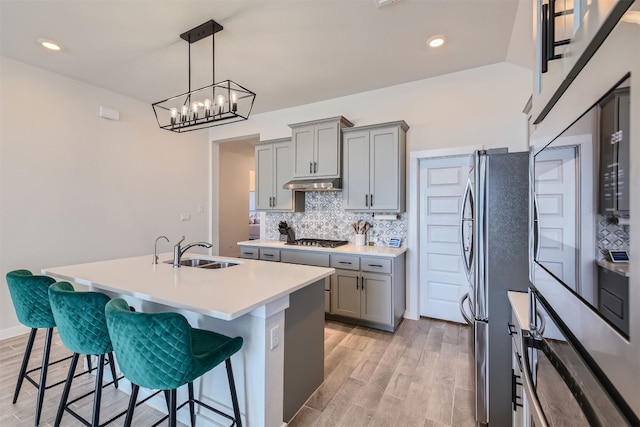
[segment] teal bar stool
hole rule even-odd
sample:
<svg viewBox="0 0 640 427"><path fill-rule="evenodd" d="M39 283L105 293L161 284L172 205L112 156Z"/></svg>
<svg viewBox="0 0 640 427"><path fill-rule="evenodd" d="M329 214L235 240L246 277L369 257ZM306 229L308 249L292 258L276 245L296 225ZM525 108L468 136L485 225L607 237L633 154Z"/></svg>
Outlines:
<svg viewBox="0 0 640 427"><path fill-rule="evenodd" d="M106 323L104 312L105 305L111 299L106 294L95 292L76 292L71 284L67 282L57 282L49 287L49 300L53 314L62 342L73 354L71 363L54 424L55 427L59 427L65 410L87 426L100 427L100 412L102 388L113 384L117 389L118 385L113 355L113 350ZM99 356L98 360L95 385L94 391L85 394L68 403L68 398L80 354ZM70 408L73 403L90 395L94 394L92 419L90 423ZM107 353L113 381L103 385L103 375ZM104 425L124 415L125 411L109 419Z"/></svg>
<svg viewBox="0 0 640 427"><path fill-rule="evenodd" d="M62 381L47 386L46 382L48 370L48 366L70 359L70 356L49 363L51 345L53 330L56 325L49 302L48 287L56 281L52 278L47 276L33 275L29 270L16 270L7 273L6 280L17 317L20 322L31 329L18 377L13 399L14 405L17 401L24 379L30 382L38 388L36 404L35 425L39 425L45 391L64 382ZM46 329L46 333L41 366L27 371L28 364L38 329ZM40 378L38 383L30 375L30 374L40 369Z"/></svg>
<svg viewBox="0 0 640 427"><path fill-rule="evenodd" d="M108 302L105 309L108 328L121 372L132 384L132 392L124 425L128 427L131 424L139 387L155 390L169 390L169 414L161 420L155 426L168 417L170 427L176 427L176 411L188 403L190 408L191 425L195 427L195 417L194 404L196 403L231 421L230 426L242 426L231 362L231 356L241 349L243 342L241 337L232 338L210 331L192 328L184 316L173 312L155 313L131 312L125 300L118 298ZM194 398L193 381L225 361L234 414L233 417ZM188 384L189 399L178 406L176 402L176 388Z"/></svg>

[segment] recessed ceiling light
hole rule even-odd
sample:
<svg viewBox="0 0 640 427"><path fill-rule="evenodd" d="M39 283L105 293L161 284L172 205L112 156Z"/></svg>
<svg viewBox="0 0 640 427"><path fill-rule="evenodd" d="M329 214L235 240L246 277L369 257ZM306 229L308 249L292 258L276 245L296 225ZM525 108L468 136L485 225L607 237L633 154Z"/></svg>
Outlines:
<svg viewBox="0 0 640 427"><path fill-rule="evenodd" d="M61 49L60 45L55 42L51 40L43 39L38 39L38 43L39 43L44 47L50 50L56 51L60 51Z"/></svg>
<svg viewBox="0 0 640 427"><path fill-rule="evenodd" d="M426 42L426 43L429 47L436 48L441 46L445 44L446 39L445 36L441 35L437 35L429 38Z"/></svg>

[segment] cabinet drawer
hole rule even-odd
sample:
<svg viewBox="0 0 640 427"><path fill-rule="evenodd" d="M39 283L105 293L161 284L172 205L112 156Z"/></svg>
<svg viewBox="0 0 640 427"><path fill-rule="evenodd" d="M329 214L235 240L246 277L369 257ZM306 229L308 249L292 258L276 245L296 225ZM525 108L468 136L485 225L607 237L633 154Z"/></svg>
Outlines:
<svg viewBox="0 0 640 427"><path fill-rule="evenodd" d="M259 252L258 248L247 248L241 247L240 253L240 257L242 258L249 259L259 259Z"/></svg>
<svg viewBox="0 0 640 427"><path fill-rule="evenodd" d="M390 259L367 257L361 257L361 269L362 271L383 273L387 274L391 274L392 265L392 261Z"/></svg>
<svg viewBox="0 0 640 427"><path fill-rule="evenodd" d="M300 251L288 250L281 251L280 261L282 262L296 264L324 267L329 267L329 254L323 253L311 253Z"/></svg>
<svg viewBox="0 0 640 427"><path fill-rule="evenodd" d="M280 250L278 249L260 248L259 255L260 253L260 260L272 261L276 261L279 262L280 260Z"/></svg>
<svg viewBox="0 0 640 427"><path fill-rule="evenodd" d="M335 255L331 254L331 267L335 268L356 270L360 270L360 257L351 255Z"/></svg>

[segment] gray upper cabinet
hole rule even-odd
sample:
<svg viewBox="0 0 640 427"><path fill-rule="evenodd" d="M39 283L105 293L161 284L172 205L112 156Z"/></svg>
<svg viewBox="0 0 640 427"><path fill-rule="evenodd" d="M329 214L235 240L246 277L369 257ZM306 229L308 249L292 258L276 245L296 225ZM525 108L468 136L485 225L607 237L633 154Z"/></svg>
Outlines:
<svg viewBox="0 0 640 427"><path fill-rule="evenodd" d="M394 122L343 130L344 158L343 197L344 210L388 212L405 212L406 131L410 127L403 121Z"/></svg>
<svg viewBox="0 0 640 427"><path fill-rule="evenodd" d="M599 213L606 216L629 216L629 167L630 147L629 140L630 118L630 100L629 87L617 89L600 103L600 174Z"/></svg>
<svg viewBox="0 0 640 427"><path fill-rule="evenodd" d="M255 145L255 153L256 175L255 190L256 210L267 211L304 211L304 194L283 189L283 185L291 179L291 169L292 147L290 138L260 142Z"/></svg>
<svg viewBox="0 0 640 427"><path fill-rule="evenodd" d="M293 151L292 158L292 178L312 178L316 177L333 178L341 177L341 128L354 126L351 122L340 116L332 118L289 125L292 130L292 147Z"/></svg>

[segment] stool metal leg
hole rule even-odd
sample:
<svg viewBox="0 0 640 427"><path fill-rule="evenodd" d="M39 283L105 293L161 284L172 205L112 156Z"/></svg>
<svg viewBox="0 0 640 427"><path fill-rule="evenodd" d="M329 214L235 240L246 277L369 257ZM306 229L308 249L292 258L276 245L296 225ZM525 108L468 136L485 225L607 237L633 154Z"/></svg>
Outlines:
<svg viewBox="0 0 640 427"><path fill-rule="evenodd" d="M109 363L114 384L114 386L117 390L118 386L118 379L116 374L115 361L114 357L113 352L109 352Z"/></svg>
<svg viewBox="0 0 640 427"><path fill-rule="evenodd" d="M228 378L229 385L231 394L234 413L235 421L235 425L238 427L242 427L242 424L237 395L233 374L231 362L231 358L225 359L225 361Z"/></svg>
<svg viewBox="0 0 640 427"><path fill-rule="evenodd" d="M46 333L45 342L45 346L43 352L42 364L41 368L37 399L36 407L35 422L35 426L39 425L46 386L46 380L47 376L50 352L51 347L51 343L53 332L53 328L48 328Z"/></svg>
<svg viewBox="0 0 640 427"><path fill-rule="evenodd" d="M196 422L195 415L195 408L194 391L193 382L189 382L188 385L189 407L190 411L190 415L191 427L195 427Z"/></svg>
<svg viewBox="0 0 640 427"><path fill-rule="evenodd" d="M54 424L54 427L59 427L64 413L68 398L72 382L77 365L80 354L74 352L69 369L67 378L60 401L56 417Z"/></svg>
<svg viewBox="0 0 640 427"><path fill-rule="evenodd" d="M101 354L99 357L98 366L95 383L95 392L93 406L92 427L99 427L100 412L101 398L102 392L103 378L105 366L105 354Z"/></svg>
<svg viewBox="0 0 640 427"><path fill-rule="evenodd" d="M138 385L131 383L132 387L131 394L127 411L126 417L124 423L124 427L130 427L131 425L134 412L136 406L136 402L139 389Z"/></svg>
<svg viewBox="0 0 640 427"><path fill-rule="evenodd" d="M169 427L176 427L177 425L177 418L176 414L177 410L176 408L177 404L177 393L176 389L174 389L170 391L170 398L169 421Z"/></svg>
<svg viewBox="0 0 640 427"><path fill-rule="evenodd" d="M25 375L27 369L30 356L37 331L37 328L32 328L29 337L23 358L23 361L21 366L15 391L13 401L14 405L17 401L17 400Z"/></svg>

